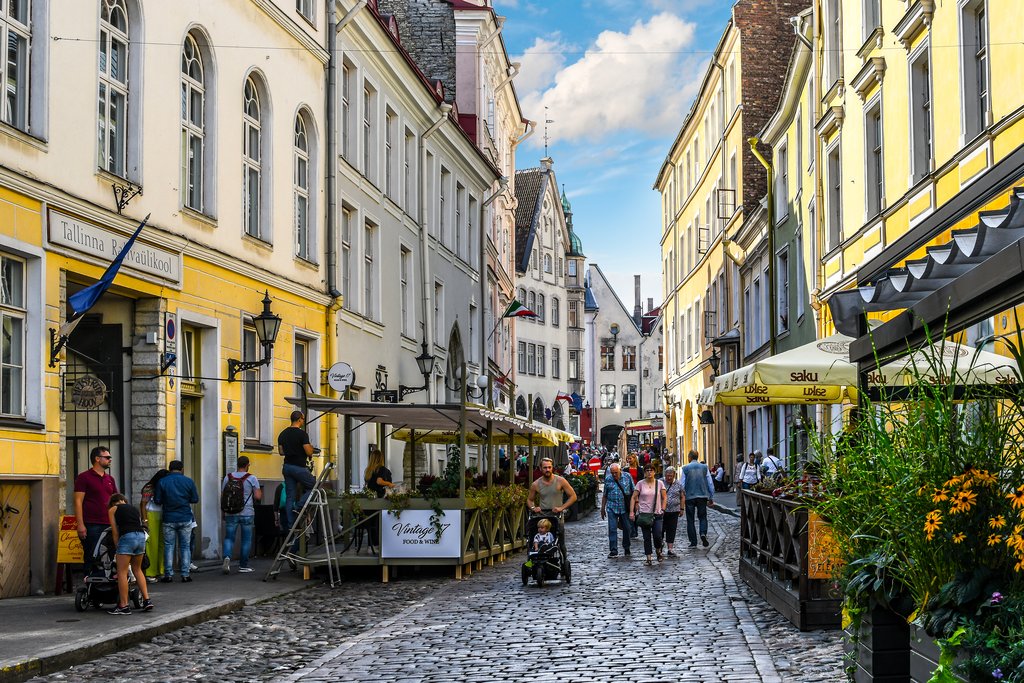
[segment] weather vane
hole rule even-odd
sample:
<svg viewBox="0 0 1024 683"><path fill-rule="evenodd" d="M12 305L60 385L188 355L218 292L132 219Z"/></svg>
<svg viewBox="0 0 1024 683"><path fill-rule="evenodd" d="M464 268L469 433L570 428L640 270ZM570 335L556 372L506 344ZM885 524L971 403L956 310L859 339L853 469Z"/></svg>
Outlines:
<svg viewBox="0 0 1024 683"><path fill-rule="evenodd" d="M546 158L548 155L549 137L548 128L548 124L556 122L548 117L549 108L545 106L544 136L544 153Z"/></svg>

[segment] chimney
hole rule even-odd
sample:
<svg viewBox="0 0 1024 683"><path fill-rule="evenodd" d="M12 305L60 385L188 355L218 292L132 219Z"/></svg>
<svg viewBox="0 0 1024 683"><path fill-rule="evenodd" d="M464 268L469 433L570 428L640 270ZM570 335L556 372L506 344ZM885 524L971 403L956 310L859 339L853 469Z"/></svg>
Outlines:
<svg viewBox="0 0 1024 683"><path fill-rule="evenodd" d="M641 275L634 275L635 295L635 303L633 315L634 321L638 327L641 323L642 313L641 283Z"/></svg>
<svg viewBox="0 0 1024 683"><path fill-rule="evenodd" d="M654 310L653 301L653 297L648 297L647 302L647 312L649 313Z"/></svg>
<svg viewBox="0 0 1024 683"><path fill-rule="evenodd" d="M540 160L541 167L545 170L551 171L553 167L553 159L549 157L545 157Z"/></svg>

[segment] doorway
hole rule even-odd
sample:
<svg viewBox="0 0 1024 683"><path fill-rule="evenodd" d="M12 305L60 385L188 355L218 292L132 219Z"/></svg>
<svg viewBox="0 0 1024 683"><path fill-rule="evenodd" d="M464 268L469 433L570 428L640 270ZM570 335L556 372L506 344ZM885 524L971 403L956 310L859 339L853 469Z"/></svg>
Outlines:
<svg viewBox="0 0 1024 683"><path fill-rule="evenodd" d="M31 562L30 504L31 485L27 483L0 482L0 599L25 596L30 594Z"/></svg>
<svg viewBox="0 0 1024 683"><path fill-rule="evenodd" d="M202 480L201 473L202 469L201 412L201 396L186 395L183 391L181 398L181 406L179 418L180 430L179 448L180 458L183 462L185 475L194 481L201 501L202 499ZM194 512L197 527L195 537L202 539L202 505L195 505ZM202 548L194 548L196 555L201 556Z"/></svg>

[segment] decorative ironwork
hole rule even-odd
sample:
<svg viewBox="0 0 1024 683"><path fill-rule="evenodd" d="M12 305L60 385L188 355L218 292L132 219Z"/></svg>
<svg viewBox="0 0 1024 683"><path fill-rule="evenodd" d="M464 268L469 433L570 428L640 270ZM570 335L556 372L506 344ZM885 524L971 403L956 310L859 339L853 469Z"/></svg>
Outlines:
<svg viewBox="0 0 1024 683"><path fill-rule="evenodd" d="M111 185L116 205L117 213L120 215L134 197L143 195L143 187L135 185L130 181L126 181L122 182L113 182Z"/></svg>

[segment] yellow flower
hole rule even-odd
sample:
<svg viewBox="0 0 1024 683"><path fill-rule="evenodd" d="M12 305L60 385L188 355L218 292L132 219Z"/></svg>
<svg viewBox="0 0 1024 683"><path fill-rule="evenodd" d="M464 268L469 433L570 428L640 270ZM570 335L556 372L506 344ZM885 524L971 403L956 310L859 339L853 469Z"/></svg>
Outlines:
<svg viewBox="0 0 1024 683"><path fill-rule="evenodd" d="M954 544L960 544L966 538L966 534L962 532L959 532L952 537Z"/></svg>
<svg viewBox="0 0 1024 683"><path fill-rule="evenodd" d="M950 514L969 511L976 501L977 494L966 488L954 494L953 501L950 507Z"/></svg>
<svg viewBox="0 0 1024 683"><path fill-rule="evenodd" d="M925 523L924 528L927 540L932 540L933 534L938 530L942 523L940 518L937 517L933 518L930 513L928 518Z"/></svg>
<svg viewBox="0 0 1024 683"><path fill-rule="evenodd" d="M935 492L932 497L932 501L936 503L946 501L949 499L948 492L944 489L935 489Z"/></svg>
<svg viewBox="0 0 1024 683"><path fill-rule="evenodd" d="M1020 572L1024 571L1024 560L1020 560L1014 567L1015 571Z"/></svg>
<svg viewBox="0 0 1024 683"><path fill-rule="evenodd" d="M1002 541L1002 537L997 534L989 534L987 541L987 545L991 547L997 545Z"/></svg>
<svg viewBox="0 0 1024 683"><path fill-rule="evenodd" d="M926 513L926 520L932 520L936 521L941 520L941 512L938 510L934 510Z"/></svg>
<svg viewBox="0 0 1024 683"><path fill-rule="evenodd" d="M1006 495L1006 498L1011 501L1012 509L1024 508L1024 486L1020 486L1012 493Z"/></svg>
<svg viewBox="0 0 1024 683"><path fill-rule="evenodd" d="M944 485L944 488L952 488L958 485L965 479L965 475L958 475L948 480Z"/></svg>
<svg viewBox="0 0 1024 683"><path fill-rule="evenodd" d="M1006 523L1005 517L1002 515L997 515L996 517L990 518L988 524L990 528L995 529L1000 529L1004 527Z"/></svg>
<svg viewBox="0 0 1024 683"><path fill-rule="evenodd" d="M986 470L973 470L973 477L974 481L983 485L992 485L997 482L997 478Z"/></svg>

